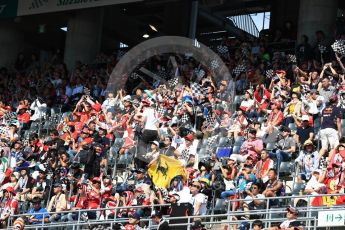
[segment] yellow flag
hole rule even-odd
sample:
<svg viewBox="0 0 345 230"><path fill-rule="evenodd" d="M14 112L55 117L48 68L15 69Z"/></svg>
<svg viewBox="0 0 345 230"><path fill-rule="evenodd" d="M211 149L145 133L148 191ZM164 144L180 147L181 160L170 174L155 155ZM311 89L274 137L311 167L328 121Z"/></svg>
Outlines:
<svg viewBox="0 0 345 230"><path fill-rule="evenodd" d="M157 161L155 162L150 166L148 170L148 174L152 179L153 182L157 187L162 188L167 188L174 177L179 175L183 176L186 181L187 177L186 171L184 167L180 161L172 158L165 155L160 155Z"/></svg>

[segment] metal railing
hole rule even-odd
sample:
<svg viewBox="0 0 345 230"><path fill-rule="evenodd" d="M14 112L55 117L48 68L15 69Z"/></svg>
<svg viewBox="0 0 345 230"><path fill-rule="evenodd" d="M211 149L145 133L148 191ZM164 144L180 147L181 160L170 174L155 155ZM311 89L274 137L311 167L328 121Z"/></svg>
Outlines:
<svg viewBox="0 0 345 230"><path fill-rule="evenodd" d="M345 205L326 205L313 207L311 202L314 197L332 197L345 196L345 194L324 194L320 195L294 196L272 197L268 197L261 199L266 201L266 205L265 209L250 210L250 215L260 216L264 223L266 228L285 220L286 207L280 205L277 208L270 205L272 200L288 200L287 206L292 203L296 199L303 199L307 201L307 205L304 207L299 207L299 212L302 216L297 219L305 224L306 229L316 229L317 223L317 218L316 214L318 211L333 210L344 210ZM116 207L108 208L71 210L67 211L59 212L60 215L66 215L70 213L76 213L77 220L70 222L62 222L44 223L44 217L39 224L31 225L26 225L25 229L39 229L43 227L46 229L55 229L59 227L64 227L69 226L78 229L83 226L105 225L109 225L112 227L116 224L122 224L128 222L128 218L117 217L117 214L122 210L129 210L133 211L145 208L150 208L152 209L170 206L168 203L163 205L137 206ZM242 203L248 200L245 199L233 199L229 200L226 200L227 204L223 206L227 213L223 214L216 214L197 216L169 217L165 217L166 220L186 219L184 226L190 226L195 218L200 218L205 225L212 225L221 223L228 225L228 229L232 225L237 225L242 223L241 216L248 214L248 212L244 210L236 210L235 203L238 202ZM25 213L27 214L15 215L10 216L8 224L8 229L11 229L14 219L21 217L26 217L43 213ZM82 219L83 213L92 211L97 213L96 219ZM144 217L141 221L149 223L145 226L149 229L155 228L150 219ZM107 211L112 211L113 217L109 218L109 215L104 218L99 218ZM53 214L57 214L57 212L48 212L43 214L47 217ZM245 221L251 224L252 220Z"/></svg>

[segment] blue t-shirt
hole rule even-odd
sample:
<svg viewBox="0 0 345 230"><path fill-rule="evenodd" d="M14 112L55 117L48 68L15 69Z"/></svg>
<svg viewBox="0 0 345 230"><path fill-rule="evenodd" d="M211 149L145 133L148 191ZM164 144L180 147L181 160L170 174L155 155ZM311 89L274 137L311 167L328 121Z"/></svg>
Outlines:
<svg viewBox="0 0 345 230"><path fill-rule="evenodd" d="M40 221L38 222L34 222L31 224L42 224L42 220L45 218L49 218L50 217L47 210L48 209L42 208L38 210L34 210L33 208L29 210L28 214L34 214L29 216L32 217L33 215L33 219L36 219Z"/></svg>
<svg viewBox="0 0 345 230"><path fill-rule="evenodd" d="M331 128L337 130L337 122L336 124L337 118L340 118L340 120L342 116L341 111L341 109L335 106L328 106L323 110L322 115L323 121L322 119L321 129Z"/></svg>
<svg viewBox="0 0 345 230"><path fill-rule="evenodd" d="M256 177L254 173L253 175L252 173L250 174L249 175L251 179L250 181L246 180L244 176L242 175L238 177L238 189L240 192L245 191L247 184L251 182L255 182L256 181Z"/></svg>

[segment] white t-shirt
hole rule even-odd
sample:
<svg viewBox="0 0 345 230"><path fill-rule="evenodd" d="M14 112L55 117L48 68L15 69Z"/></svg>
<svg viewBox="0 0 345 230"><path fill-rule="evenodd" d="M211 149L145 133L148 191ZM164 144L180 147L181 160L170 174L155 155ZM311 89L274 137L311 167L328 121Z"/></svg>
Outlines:
<svg viewBox="0 0 345 230"><path fill-rule="evenodd" d="M145 124L144 129L149 130L158 130L157 124L158 120L155 110L152 108L146 108L143 113L143 117L144 117L146 121Z"/></svg>
<svg viewBox="0 0 345 230"><path fill-rule="evenodd" d="M249 204L250 203L254 200L253 199L251 196L246 196L245 199L245 203ZM265 196L262 194L257 194L256 197L258 199L264 200Z"/></svg>
<svg viewBox="0 0 345 230"><path fill-rule="evenodd" d="M193 205L194 209L194 215L195 215L197 210L196 209L195 207L197 202L201 203L200 209L199 211L199 215L206 215L207 209L207 202L208 198L205 194L199 193L197 194L191 198L190 203Z"/></svg>

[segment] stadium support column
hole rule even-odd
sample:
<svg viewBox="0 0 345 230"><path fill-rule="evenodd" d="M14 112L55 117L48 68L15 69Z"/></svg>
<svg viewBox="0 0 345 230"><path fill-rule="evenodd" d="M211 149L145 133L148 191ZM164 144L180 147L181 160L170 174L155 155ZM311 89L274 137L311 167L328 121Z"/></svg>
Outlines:
<svg viewBox="0 0 345 230"><path fill-rule="evenodd" d="M181 0L179 1L173 1L165 3L164 4L164 29L163 33L166 35L177 36L183 36L188 37L189 33L189 24L191 8L191 1L189 0Z"/></svg>
<svg viewBox="0 0 345 230"><path fill-rule="evenodd" d="M328 36L333 36L333 31L335 27L335 22L337 14L338 0L300 0L299 16L298 27L298 40L300 40L301 35L306 34L312 43L315 41L315 31L321 30Z"/></svg>
<svg viewBox="0 0 345 230"><path fill-rule="evenodd" d="M198 9L199 3L198 5L198 0L192 0L191 15L190 19L189 34L189 38L191 39L195 39L196 33L197 22L198 14Z"/></svg>
<svg viewBox="0 0 345 230"><path fill-rule="evenodd" d="M91 63L95 58L100 49L101 43L103 23L103 8L94 8L80 11L70 18L68 22L68 28L65 45L65 51L64 60L67 66L70 71L74 68L76 61L80 61L84 63Z"/></svg>
<svg viewBox="0 0 345 230"><path fill-rule="evenodd" d="M24 43L22 39L23 36L21 35L20 31L18 31L14 25L6 24L1 22L0 27L0 51L1 49L0 56L0 68L3 67L9 67L13 65L19 52L23 51L24 47Z"/></svg>

